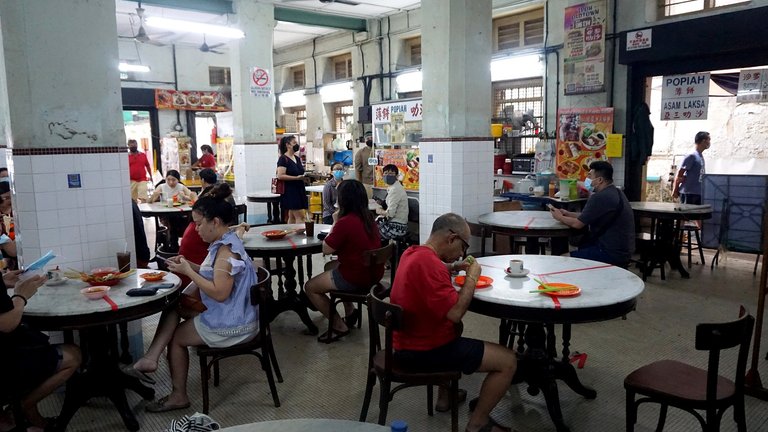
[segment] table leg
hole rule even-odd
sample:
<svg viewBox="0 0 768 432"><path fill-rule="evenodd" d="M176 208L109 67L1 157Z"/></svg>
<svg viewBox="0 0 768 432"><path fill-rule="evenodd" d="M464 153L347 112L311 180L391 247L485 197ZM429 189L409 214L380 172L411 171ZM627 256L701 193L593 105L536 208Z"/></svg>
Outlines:
<svg viewBox="0 0 768 432"><path fill-rule="evenodd" d="M295 257L277 258L278 267L282 267L281 259L285 261L285 291L283 296L278 296L278 300L274 304L273 308L276 315L289 310L296 312L296 313L307 328L306 333L316 336L319 332L317 327L312 321L309 316L307 308L309 302L304 293L303 288L297 290L297 273L294 267ZM301 273L301 280L304 280L303 269L300 265L299 270Z"/></svg>
<svg viewBox="0 0 768 432"><path fill-rule="evenodd" d="M526 239L526 243L525 247L526 251L526 254L533 255L539 255L539 247L540 249L539 241L538 237L527 236Z"/></svg>
<svg viewBox="0 0 768 432"><path fill-rule="evenodd" d="M275 224L273 213L273 206L271 202L266 202L267 208L267 223L270 224Z"/></svg>

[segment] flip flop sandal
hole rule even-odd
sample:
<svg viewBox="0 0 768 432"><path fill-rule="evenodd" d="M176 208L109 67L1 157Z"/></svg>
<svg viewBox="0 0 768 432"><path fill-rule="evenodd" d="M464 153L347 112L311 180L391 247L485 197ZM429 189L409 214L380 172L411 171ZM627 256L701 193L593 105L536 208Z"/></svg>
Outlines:
<svg viewBox="0 0 768 432"><path fill-rule="evenodd" d="M490 417L487 423L479 429L478 430L477 432L492 432L494 427L495 427L505 432L511 432L511 429L502 425L499 424L494 420Z"/></svg>
<svg viewBox="0 0 768 432"><path fill-rule="evenodd" d="M137 379L142 382L152 385L156 384L156 380L154 379L146 373L138 370L133 367L133 365L127 365L121 368L121 372L126 375L133 378Z"/></svg>
<svg viewBox="0 0 768 432"><path fill-rule="evenodd" d="M154 402L149 403L145 408L146 412L159 413L166 412L175 410L186 409L191 406L190 401L184 404L178 405L171 405L167 404L169 395L165 396Z"/></svg>
<svg viewBox="0 0 768 432"><path fill-rule="evenodd" d="M449 412L451 409L450 403L448 402L443 405L438 401L435 405L434 410L440 412ZM467 392L463 389L459 389L457 396L457 403L460 404L466 400L467 396Z"/></svg>
<svg viewBox="0 0 768 432"><path fill-rule="evenodd" d="M361 313L359 309L355 308L353 312L343 318L343 320L349 329L350 328L355 327L361 318Z"/></svg>
<svg viewBox="0 0 768 432"><path fill-rule="evenodd" d="M328 344L337 341L346 336L350 333L349 329L342 332L331 330L332 334L330 340L328 340L328 333L327 331L320 335L317 339L320 343L321 342Z"/></svg>

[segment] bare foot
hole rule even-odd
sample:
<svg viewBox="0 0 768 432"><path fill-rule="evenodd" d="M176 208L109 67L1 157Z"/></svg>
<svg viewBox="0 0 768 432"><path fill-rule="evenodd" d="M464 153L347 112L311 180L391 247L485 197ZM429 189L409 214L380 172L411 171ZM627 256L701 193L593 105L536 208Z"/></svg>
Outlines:
<svg viewBox="0 0 768 432"><path fill-rule="evenodd" d="M141 372L147 373L151 373L156 371L158 367L158 363L149 359L143 357L134 363L133 368Z"/></svg>

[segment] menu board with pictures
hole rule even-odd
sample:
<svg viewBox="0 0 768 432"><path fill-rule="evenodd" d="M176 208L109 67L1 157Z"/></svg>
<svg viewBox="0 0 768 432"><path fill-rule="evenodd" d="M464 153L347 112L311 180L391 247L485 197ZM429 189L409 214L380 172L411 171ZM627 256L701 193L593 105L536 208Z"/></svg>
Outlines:
<svg viewBox="0 0 768 432"><path fill-rule="evenodd" d="M564 61L565 95L592 93L605 91L605 39L607 8L605 0L599 0L572 6L565 8L564 19L565 40Z"/></svg>
<svg viewBox="0 0 768 432"><path fill-rule="evenodd" d="M391 101L384 103L372 105L373 140L375 145L394 145L417 144L421 136L423 107L421 99Z"/></svg>
<svg viewBox="0 0 768 432"><path fill-rule="evenodd" d="M375 168L375 178L374 187L385 188L389 186L383 181L383 167L390 164L397 166L399 171L399 177L405 190L419 190L419 149L413 149L378 149L374 152L378 162Z"/></svg>
<svg viewBox="0 0 768 432"><path fill-rule="evenodd" d="M573 179L584 180L589 172L589 165L593 162L599 160L607 160L606 149L607 138L612 132L614 108L575 108L573 109L560 109L557 114L558 122L558 131L556 143L556 173L560 179Z"/></svg>
<svg viewBox="0 0 768 432"><path fill-rule="evenodd" d="M228 97L224 92L214 91L182 91L162 89L155 89L155 104L158 109L185 110L206 111L230 111Z"/></svg>

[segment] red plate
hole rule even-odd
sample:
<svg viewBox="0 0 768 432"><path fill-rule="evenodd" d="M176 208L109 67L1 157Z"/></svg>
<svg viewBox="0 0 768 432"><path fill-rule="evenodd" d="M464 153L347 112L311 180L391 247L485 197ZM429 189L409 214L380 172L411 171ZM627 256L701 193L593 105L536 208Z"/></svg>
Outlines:
<svg viewBox="0 0 768 432"><path fill-rule="evenodd" d="M478 279L475 289L481 289L491 287L492 283L493 283L493 279L489 277L480 275ZM455 283L460 286L463 286L465 282L465 275L461 275L455 277Z"/></svg>
<svg viewBox="0 0 768 432"><path fill-rule="evenodd" d="M572 284L564 283L547 283L548 287L561 288L567 288L561 291L546 292L541 293L552 296L560 296L564 297L575 296L580 294L580 288ZM540 291L547 288L539 284L538 288Z"/></svg>
<svg viewBox="0 0 768 432"><path fill-rule="evenodd" d="M264 236L269 239L281 239L287 235L289 233L284 230L271 230L269 231L265 231L261 233Z"/></svg>

